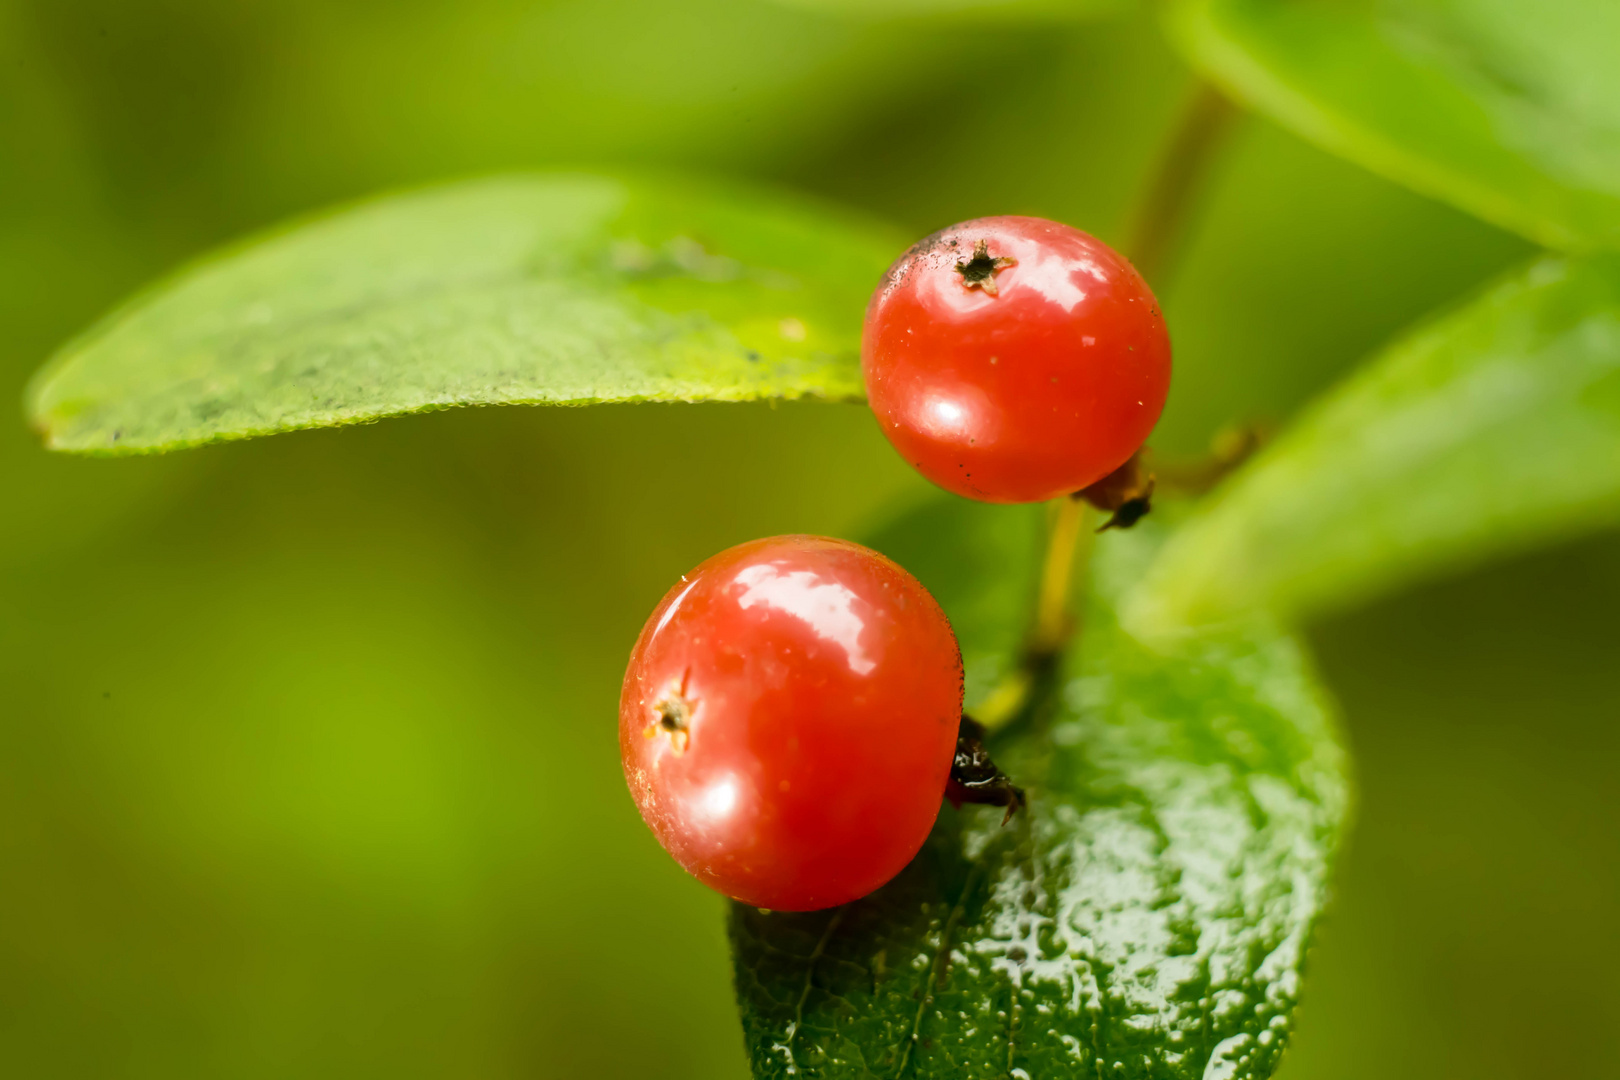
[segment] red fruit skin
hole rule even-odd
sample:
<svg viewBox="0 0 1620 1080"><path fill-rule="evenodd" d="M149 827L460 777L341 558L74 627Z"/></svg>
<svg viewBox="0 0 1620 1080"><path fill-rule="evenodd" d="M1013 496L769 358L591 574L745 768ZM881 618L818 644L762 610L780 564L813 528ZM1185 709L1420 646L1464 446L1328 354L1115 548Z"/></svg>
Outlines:
<svg viewBox="0 0 1620 1080"><path fill-rule="evenodd" d="M870 404L887 438L927 479L959 495L996 504L1039 501L1075 493L1117 469L1143 444L1163 410L1172 371L1169 337L1157 303L1145 282L1121 255L1082 231L1037 217L1003 216L975 219L940 231L912 248L891 267L867 308L861 361ZM1017 263L993 273L997 296L965 283L956 266L970 260L979 241L987 241L988 255L1015 258Z"/></svg>
<svg viewBox="0 0 1620 1080"><path fill-rule="evenodd" d="M955 748L962 706L962 669L958 643L941 608L915 578L887 558L851 542L812 536L784 536L749 542L722 552L684 576L652 613L632 652L620 699L620 745L627 783L643 817L666 850L690 873L717 891L755 907L792 911L821 909L858 899L892 879L921 848L939 812ZM660 701L673 694L690 704L685 750L659 723Z"/></svg>

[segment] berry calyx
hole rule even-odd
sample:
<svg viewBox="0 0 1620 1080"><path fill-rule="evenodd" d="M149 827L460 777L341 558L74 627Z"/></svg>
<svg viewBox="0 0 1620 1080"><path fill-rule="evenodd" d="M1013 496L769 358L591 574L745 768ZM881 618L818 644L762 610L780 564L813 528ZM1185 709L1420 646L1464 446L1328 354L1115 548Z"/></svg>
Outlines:
<svg viewBox="0 0 1620 1080"><path fill-rule="evenodd" d="M1018 810L1026 805L1025 792L996 767L986 747L987 731L983 725L965 714L961 721L953 763L945 795L958 809L965 803L1005 806L1002 824L1006 824Z"/></svg>
<svg viewBox="0 0 1620 1080"><path fill-rule="evenodd" d="M1162 413L1171 377L1170 343L1162 316L1150 289L1126 260L1100 241L1072 227L1038 218L1005 216L977 219L940 231L912 248L891 267L869 305L863 336L862 363L869 402L887 438L929 480L960 495L991 502L1039 501L1080 492L1120 467L1139 449Z"/></svg>
<svg viewBox="0 0 1620 1080"><path fill-rule="evenodd" d="M631 654L620 701L620 745L626 779L642 816L667 851L694 876L724 894L752 905L777 910L813 910L855 900L892 879L920 849L939 812L957 749L961 721L962 673L958 644L942 610L917 580L892 561L855 543L813 536L786 536L754 541L721 552L684 576L651 614Z"/></svg>
<svg viewBox="0 0 1620 1080"><path fill-rule="evenodd" d="M964 285L969 288L980 288L987 294L993 297L1000 295L994 277L996 271L1017 265L1017 259L1005 256L990 256L988 249L988 241L981 239L975 248L972 258L965 262L957 262L956 270L962 277Z"/></svg>
<svg viewBox="0 0 1620 1080"><path fill-rule="evenodd" d="M1116 528L1130 529L1151 510L1151 502L1157 478L1143 466L1141 453L1136 453L1120 468L1076 494L1095 508L1108 512L1111 516L1095 531L1099 533Z"/></svg>

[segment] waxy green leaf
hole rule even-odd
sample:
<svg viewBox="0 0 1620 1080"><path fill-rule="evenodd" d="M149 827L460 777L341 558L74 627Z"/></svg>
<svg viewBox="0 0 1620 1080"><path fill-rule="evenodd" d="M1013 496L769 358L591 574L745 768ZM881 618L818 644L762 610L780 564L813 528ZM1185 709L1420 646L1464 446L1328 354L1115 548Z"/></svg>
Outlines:
<svg viewBox="0 0 1620 1080"><path fill-rule="evenodd" d="M1552 247L1620 246L1620 4L1603 0L1174 0L1166 8L1167 26L1190 61L1234 96L1322 146L1390 178Z"/></svg>
<svg viewBox="0 0 1620 1080"><path fill-rule="evenodd" d="M1395 345L1321 400L1239 474L1167 543L1127 611L1129 625L1153 636L1187 624L1217 621L1260 605L1284 614L1311 614L1363 600L1433 571L1455 572L1492 556L1544 543L1620 520L1620 256L1585 259L1549 258Z"/></svg>
<svg viewBox="0 0 1620 1080"><path fill-rule="evenodd" d="M63 350L37 378L30 394L31 416L53 449L111 452L151 451L461 405L509 403L550 404L816 397L860 400L859 331L866 298L904 242L881 229L787 197L679 180L631 180L585 175L536 175L488 179L372 201L256 240L205 261L140 297Z"/></svg>
<svg viewBox="0 0 1620 1080"><path fill-rule="evenodd" d="M1180 642L1173 653L1151 652L1119 629L1113 606L1157 545L1154 525L1101 538L1083 630L1060 672L1041 687L1034 712L992 744L998 763L1029 791L1029 809L1003 828L999 807L945 808L924 850L896 880L865 899L828 912L768 913L733 904L730 919L736 982L746 1040L756 1077L869 1078L1257 1078L1271 1075L1287 1041L1311 928L1326 899L1332 858L1347 812L1346 764L1327 706L1293 637L1263 621ZM1012 655L1022 630L1039 547L1039 508L991 507L954 500L935 504L876 539L877 546L917 571L951 615L969 653Z"/></svg>

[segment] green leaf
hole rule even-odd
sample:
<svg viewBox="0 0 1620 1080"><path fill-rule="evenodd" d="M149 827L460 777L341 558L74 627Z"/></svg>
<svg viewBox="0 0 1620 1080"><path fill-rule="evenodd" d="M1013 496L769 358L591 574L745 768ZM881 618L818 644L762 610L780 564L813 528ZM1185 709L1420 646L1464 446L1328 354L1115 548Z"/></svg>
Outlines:
<svg viewBox="0 0 1620 1080"><path fill-rule="evenodd" d="M1429 573L1466 567L1486 558L1614 522L1620 517L1620 257L1545 258L1464 308L1399 342L1315 405L1248 466L1170 540L1127 610L1127 623L1153 637L1184 624L1216 621L1257 605L1297 616L1351 604Z"/></svg>
<svg viewBox="0 0 1620 1080"><path fill-rule="evenodd" d="M998 763L1029 790L1029 811L1002 828L1000 808L946 806L924 850L896 880L864 900L828 912L766 913L734 904L729 917L736 981L746 1040L756 1076L834 1078L1241 1078L1270 1076L1286 1043L1310 931L1326 897L1330 864L1346 812L1345 760L1326 705L1295 640L1263 621L1178 643L1173 655L1151 652L1121 631L1112 612L1119 590L1136 577L1158 541L1148 525L1100 540L1093 598L1065 673L1045 687L1036 718L994 744ZM939 598L971 650L1013 652L1038 550L1039 510L939 501L876 540L879 547L918 572Z"/></svg>
<svg viewBox="0 0 1620 1080"><path fill-rule="evenodd" d="M1173 0L1166 9L1168 30L1192 63L1235 96L1305 137L1372 170L1552 247L1620 247L1620 4L1606 0Z"/></svg>
<svg viewBox="0 0 1620 1080"><path fill-rule="evenodd" d="M30 396L32 417L53 449L109 452L151 451L461 405L507 403L557 404L813 397L860 400L859 331L866 298L903 242L885 231L804 201L693 181L620 179L585 175L535 175L489 179L376 200L260 238L203 262L140 297L68 347L37 377Z"/></svg>

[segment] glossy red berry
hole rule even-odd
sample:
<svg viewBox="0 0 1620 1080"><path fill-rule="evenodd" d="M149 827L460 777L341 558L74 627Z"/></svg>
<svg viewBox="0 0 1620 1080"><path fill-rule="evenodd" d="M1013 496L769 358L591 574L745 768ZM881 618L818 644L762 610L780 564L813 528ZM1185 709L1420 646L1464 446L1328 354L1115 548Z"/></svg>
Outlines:
<svg viewBox="0 0 1620 1080"><path fill-rule="evenodd" d="M1151 290L1128 262L1105 244L1072 227L1039 218L1004 216L976 219L942 230L913 247L886 274L867 311L861 356L869 402L891 444L929 479L952 492L982 501L1010 503L1044 500L1080 491L1118 468L1142 445L1162 411L1170 382L1170 346L1165 324Z"/></svg>
<svg viewBox="0 0 1620 1080"><path fill-rule="evenodd" d="M940 607L914 577L888 559L855 543L812 536L784 536L748 542L718 554L684 576L653 611L632 652L620 702L620 744L627 782L644 819L667 851L695 877L728 896L770 910L814 910L857 899L893 878L920 849L939 812L957 741L962 701L962 669L957 641Z"/></svg>

